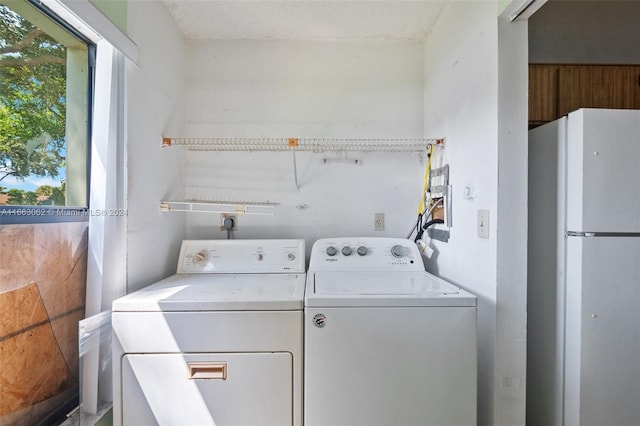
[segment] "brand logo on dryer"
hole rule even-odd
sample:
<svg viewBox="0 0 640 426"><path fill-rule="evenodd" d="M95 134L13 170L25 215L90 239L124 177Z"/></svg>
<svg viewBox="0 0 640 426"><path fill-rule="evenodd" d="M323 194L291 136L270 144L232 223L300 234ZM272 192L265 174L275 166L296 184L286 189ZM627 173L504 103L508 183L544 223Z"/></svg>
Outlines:
<svg viewBox="0 0 640 426"><path fill-rule="evenodd" d="M317 327L321 328L325 326L326 324L326 316L320 312L313 317L313 324Z"/></svg>

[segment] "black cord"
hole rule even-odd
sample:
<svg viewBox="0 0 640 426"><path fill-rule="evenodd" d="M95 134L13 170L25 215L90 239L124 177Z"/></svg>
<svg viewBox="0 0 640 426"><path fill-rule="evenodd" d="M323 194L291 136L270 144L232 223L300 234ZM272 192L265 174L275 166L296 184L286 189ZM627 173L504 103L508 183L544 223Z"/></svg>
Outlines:
<svg viewBox="0 0 640 426"><path fill-rule="evenodd" d="M419 233L422 226L423 214L425 213L419 213L415 224L413 230L411 230L410 234L405 238L410 239L414 232Z"/></svg>
<svg viewBox="0 0 640 426"><path fill-rule="evenodd" d="M416 243L421 239L423 234L422 223L421 219L420 219L416 227L416 236L414 240L414 243Z"/></svg>
<svg viewBox="0 0 640 426"><path fill-rule="evenodd" d="M437 218L439 219L433 219L427 222L419 229L418 230L416 237L413 241L417 243L422 237L426 229L436 224L443 224L444 220Z"/></svg>
<svg viewBox="0 0 640 426"><path fill-rule="evenodd" d="M434 225L437 224L444 224L444 220L443 219L435 218L437 219L432 219L432 220L425 223L422 229L425 230L429 227Z"/></svg>

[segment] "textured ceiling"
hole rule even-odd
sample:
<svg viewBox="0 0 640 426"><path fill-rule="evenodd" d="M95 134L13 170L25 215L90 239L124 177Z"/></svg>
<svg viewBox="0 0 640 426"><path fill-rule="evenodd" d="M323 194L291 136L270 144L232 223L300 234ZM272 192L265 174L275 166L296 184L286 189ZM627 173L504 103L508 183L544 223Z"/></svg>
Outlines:
<svg viewBox="0 0 640 426"><path fill-rule="evenodd" d="M338 1L324 0L163 0L178 25L189 39L237 39L260 40L424 40L432 29L445 6L451 0L373 0L369 1L347 0Z"/></svg>

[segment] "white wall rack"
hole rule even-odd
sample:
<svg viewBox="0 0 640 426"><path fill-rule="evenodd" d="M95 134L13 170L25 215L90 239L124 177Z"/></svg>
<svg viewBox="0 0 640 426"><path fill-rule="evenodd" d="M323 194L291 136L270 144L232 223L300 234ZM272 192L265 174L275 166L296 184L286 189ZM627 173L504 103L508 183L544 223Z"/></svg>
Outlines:
<svg viewBox="0 0 640 426"><path fill-rule="evenodd" d="M281 152L289 151L293 153L293 171L296 187L299 188L295 152L311 152L315 153L332 152L399 152L425 154L430 145L444 145L444 139L408 138L258 138L244 138L162 137L162 147L182 146L191 151L232 152L258 152L262 151ZM160 204L161 211L171 211L213 213L238 213L270 215L269 209L273 208L278 203L262 202L252 203L225 201L177 201L163 200ZM353 164L360 164L357 160ZM330 162L325 159L325 163Z"/></svg>
<svg viewBox="0 0 640 426"><path fill-rule="evenodd" d="M347 151L370 152L415 152L420 153L425 152L430 144L443 144L443 139L407 138L362 139L350 138L343 139L337 138L181 138L163 137L162 147L177 146L183 146L190 150L197 151L285 151L289 150L314 152L319 153L329 151L340 152Z"/></svg>
<svg viewBox="0 0 640 426"><path fill-rule="evenodd" d="M267 202L217 201L178 201L164 200L160 202L160 210L164 212L176 211L177 212L220 213L239 213L257 215L273 215L272 208L280 204Z"/></svg>

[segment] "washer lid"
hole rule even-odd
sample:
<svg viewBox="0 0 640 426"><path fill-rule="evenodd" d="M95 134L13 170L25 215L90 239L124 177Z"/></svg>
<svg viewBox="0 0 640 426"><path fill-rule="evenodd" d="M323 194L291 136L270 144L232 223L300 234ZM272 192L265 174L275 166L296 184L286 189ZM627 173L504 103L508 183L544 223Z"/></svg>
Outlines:
<svg viewBox="0 0 640 426"><path fill-rule="evenodd" d="M218 274L212 275L190 274L177 274L114 301L113 311L149 312L186 311L290 310L301 310L303 305L305 274Z"/></svg>
<svg viewBox="0 0 640 426"><path fill-rule="evenodd" d="M320 272L308 274L307 287L305 298L305 306L341 307L355 306L388 306L476 306L476 300L475 296L427 272Z"/></svg>

